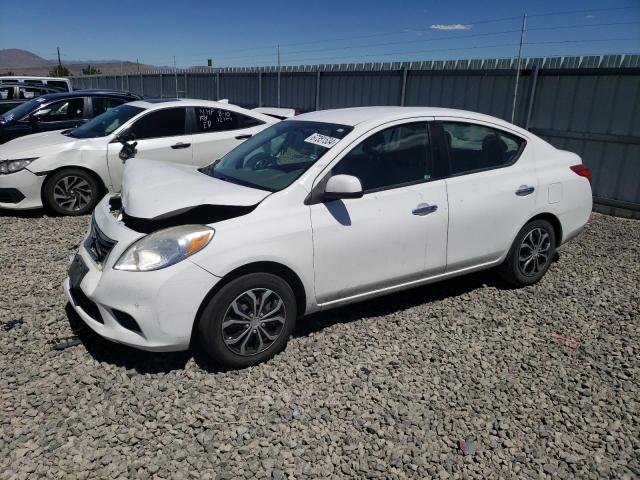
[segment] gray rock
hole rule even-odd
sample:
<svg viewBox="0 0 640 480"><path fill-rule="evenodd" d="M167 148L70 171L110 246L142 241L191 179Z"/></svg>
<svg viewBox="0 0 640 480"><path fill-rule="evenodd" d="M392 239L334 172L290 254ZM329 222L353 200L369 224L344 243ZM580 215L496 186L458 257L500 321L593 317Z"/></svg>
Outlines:
<svg viewBox="0 0 640 480"><path fill-rule="evenodd" d="M635 373L640 369L640 288L640 222L594 214L582 235L561 248L559 258L539 284L518 290L504 289L488 271L300 319L300 334L293 337L285 351L263 365L236 372L213 372L189 353L148 354L82 334L83 345L52 352L49 342L73 335L61 286L71 253L82 239L90 217L60 218L0 214L0 325L17 318L24 322L0 333L0 469L7 478L269 478L517 478L620 478L637 476L637 419L639 391ZM469 437L483 447L474 455L460 455L457 441Z"/></svg>

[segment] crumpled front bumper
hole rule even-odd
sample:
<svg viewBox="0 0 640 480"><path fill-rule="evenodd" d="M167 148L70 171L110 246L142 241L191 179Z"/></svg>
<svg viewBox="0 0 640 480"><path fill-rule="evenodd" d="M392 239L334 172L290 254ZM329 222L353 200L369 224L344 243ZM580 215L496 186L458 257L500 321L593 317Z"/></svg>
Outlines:
<svg viewBox="0 0 640 480"><path fill-rule="evenodd" d="M194 264L188 259L166 268L149 272L131 272L114 270L113 266L125 250L135 241L145 235L129 229L115 218L109 208L110 196L106 196L97 206L94 215L95 221L102 233L117 242L102 264L95 261L89 253L83 240L78 252L87 269L79 284L73 288L68 277L64 282L64 288L71 305L88 326L105 338L140 349L155 351L175 351L188 349L196 315L205 297L220 279Z"/></svg>

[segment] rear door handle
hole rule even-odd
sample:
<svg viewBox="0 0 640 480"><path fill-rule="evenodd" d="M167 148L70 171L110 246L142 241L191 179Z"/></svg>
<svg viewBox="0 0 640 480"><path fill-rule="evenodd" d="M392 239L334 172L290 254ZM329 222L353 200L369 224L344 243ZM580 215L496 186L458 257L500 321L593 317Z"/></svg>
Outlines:
<svg viewBox="0 0 640 480"><path fill-rule="evenodd" d="M429 205L424 203L420 203L412 212L413 215L424 216L434 212L437 211L438 207L437 205Z"/></svg>
<svg viewBox="0 0 640 480"><path fill-rule="evenodd" d="M525 185L521 185L515 193L516 195L521 196L525 196L529 195L535 191L535 187Z"/></svg>
<svg viewBox="0 0 640 480"><path fill-rule="evenodd" d="M189 143L184 143L180 142L171 146L172 149L181 149L188 148L192 145Z"/></svg>
<svg viewBox="0 0 640 480"><path fill-rule="evenodd" d="M252 136L252 134L243 134L235 137L235 139L241 140L251 138Z"/></svg>

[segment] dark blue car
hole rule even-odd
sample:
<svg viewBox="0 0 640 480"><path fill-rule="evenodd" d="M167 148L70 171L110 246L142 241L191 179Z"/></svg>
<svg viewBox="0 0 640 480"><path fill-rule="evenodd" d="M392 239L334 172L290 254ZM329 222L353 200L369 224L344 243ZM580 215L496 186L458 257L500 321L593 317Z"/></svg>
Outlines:
<svg viewBox="0 0 640 480"><path fill-rule="evenodd" d="M21 136L43 131L60 130L77 127L94 117L124 103L142 99L141 96L128 92L113 90L76 90L76 91L43 95L21 104L0 116L0 144Z"/></svg>

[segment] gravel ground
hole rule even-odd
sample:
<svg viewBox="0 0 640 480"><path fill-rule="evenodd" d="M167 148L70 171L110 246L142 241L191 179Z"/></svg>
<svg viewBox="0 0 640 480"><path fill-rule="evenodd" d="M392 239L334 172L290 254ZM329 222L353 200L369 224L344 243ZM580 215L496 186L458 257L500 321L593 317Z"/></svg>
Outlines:
<svg viewBox="0 0 640 480"><path fill-rule="evenodd" d="M113 477L214 478L489 478L637 478L640 474L639 384L640 222L594 214L584 234L561 250L559 259L539 285L519 290L508 290L489 273L481 273L313 316L300 323L286 351L266 364L241 371L218 372L197 353L150 354L115 345L85 333L81 344L56 352L51 342L71 335L77 319L66 311L62 284L69 256L80 240L90 218L50 218L33 215L14 217L0 212L0 404L0 478L109 478Z"/></svg>

